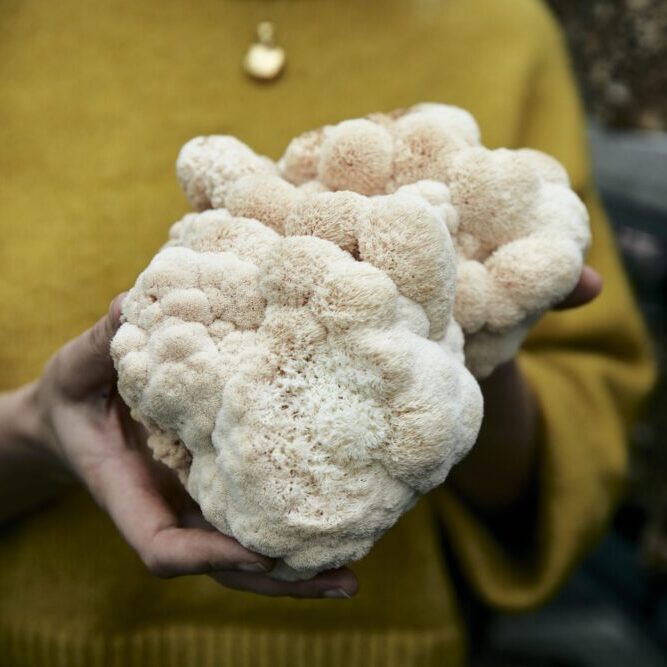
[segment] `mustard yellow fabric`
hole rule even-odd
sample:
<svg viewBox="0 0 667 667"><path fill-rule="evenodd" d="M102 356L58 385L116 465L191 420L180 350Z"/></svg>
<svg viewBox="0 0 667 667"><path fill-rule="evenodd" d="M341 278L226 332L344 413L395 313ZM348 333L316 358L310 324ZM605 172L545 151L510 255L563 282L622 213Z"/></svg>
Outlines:
<svg viewBox="0 0 667 667"><path fill-rule="evenodd" d="M627 286L600 207L591 191L581 116L561 38L545 8L530 0L61 0L5 0L0 7L0 389L8 389L36 377L52 350L96 321L114 294L130 286L187 207L174 176L174 161L181 143L197 134L230 133L275 158L293 135L324 123L432 99L469 108L480 122L485 143L491 146L534 146L562 160L593 214L594 242L589 261L605 278L605 294L591 306L568 313L549 314L536 328L519 359L541 403L540 510L535 551L517 562L445 487L430 494L399 522L354 569L360 577L361 592L352 601L269 599L223 589L204 576L165 581L152 578L84 491L76 491L0 531L0 664L13 667L129 665L338 666L461 665L465 655L464 631L436 535L436 520L442 520L466 577L483 598L502 608L526 608L551 594L604 525L621 486L626 462L624 427L653 379L647 340ZM289 60L282 80L263 86L244 77L240 64L257 22L272 19Z"/></svg>

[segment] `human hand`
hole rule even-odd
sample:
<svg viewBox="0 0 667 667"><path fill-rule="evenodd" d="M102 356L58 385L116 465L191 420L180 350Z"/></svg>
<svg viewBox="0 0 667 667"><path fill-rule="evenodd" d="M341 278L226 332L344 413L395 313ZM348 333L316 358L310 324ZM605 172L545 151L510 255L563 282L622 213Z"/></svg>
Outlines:
<svg viewBox="0 0 667 667"><path fill-rule="evenodd" d="M516 360L512 359L496 368L490 376L479 382L484 398L484 416L477 442L467 457L452 469L451 482L456 490L479 509L486 512L500 511L512 505L522 494L527 485L535 466L538 416L538 405L535 395L524 377ZM572 292L553 309L559 311L581 307L596 299L602 289L602 280L599 274L589 266L585 266L578 283Z"/></svg>
<svg viewBox="0 0 667 667"><path fill-rule="evenodd" d="M565 310L580 307L589 303L599 296L602 290L602 278L591 266L584 266L579 281L572 292L562 301L554 307L554 310Z"/></svg>
<svg viewBox="0 0 667 667"><path fill-rule="evenodd" d="M265 574L274 566L271 559L248 550L235 540L217 531L204 520L198 507L185 491L172 471L153 459L146 444L147 434L142 425L134 421L116 389L114 366L109 354L110 341L119 325L122 295L112 301L108 313L91 328L65 345L48 361L41 378L35 386L33 403L39 416L39 438L66 468L86 486L97 502L110 516L123 537L136 552L151 573L162 578L205 573L227 587L273 596L312 597L350 597L357 591L357 581L352 572L343 568L322 573L309 581L293 582L276 581Z"/></svg>

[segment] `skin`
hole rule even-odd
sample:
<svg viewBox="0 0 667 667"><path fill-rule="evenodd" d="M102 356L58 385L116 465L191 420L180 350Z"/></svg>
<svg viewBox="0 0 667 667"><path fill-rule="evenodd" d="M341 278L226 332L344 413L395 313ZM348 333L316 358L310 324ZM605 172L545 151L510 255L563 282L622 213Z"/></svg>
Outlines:
<svg viewBox="0 0 667 667"><path fill-rule="evenodd" d="M144 428L133 420L115 388L115 371L108 352L110 341L118 327L123 294L112 301L107 315L78 337L67 343L49 359L39 380L0 396L0 523L21 516L75 482L85 486L102 509L107 512L128 544L134 549L152 574L164 578L203 573L227 587L273 596L351 598L359 586L354 574L346 568L325 572L306 582L278 582L267 576L273 560L250 551L209 525L171 471L151 458ZM485 401L485 416L479 440L471 454L452 471L451 484L469 503L486 510L507 507L520 497L527 484L535 464L537 404L516 363L512 361L496 370L482 385ZM588 303L601 292L600 275L586 266L577 287L558 308L574 308Z"/></svg>
<svg viewBox="0 0 667 667"><path fill-rule="evenodd" d="M503 512L521 498L527 486L535 467L536 453L536 437L539 414L535 395L523 376L515 359L495 368L491 375L480 382L484 400L484 416L477 442L467 457L451 471L449 483L466 500L487 515ZM602 280L597 272L586 266L576 287L566 299L556 306L555 310L565 310L583 306L595 299L602 291Z"/></svg>

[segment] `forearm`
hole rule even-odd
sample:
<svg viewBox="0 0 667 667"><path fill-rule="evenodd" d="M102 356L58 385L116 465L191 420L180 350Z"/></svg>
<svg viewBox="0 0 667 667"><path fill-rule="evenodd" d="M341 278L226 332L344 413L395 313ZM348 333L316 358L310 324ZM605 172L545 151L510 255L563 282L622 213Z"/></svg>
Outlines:
<svg viewBox="0 0 667 667"><path fill-rule="evenodd" d="M522 374L519 366L514 360L497 368L490 377L480 382L485 400L485 413L478 440L471 452L452 472L451 481L457 492L478 509L485 512L499 511L507 508L520 498L528 487L536 465L538 410L535 396Z"/></svg>
<svg viewBox="0 0 667 667"><path fill-rule="evenodd" d="M0 524L18 516L36 506L54 495L71 481L71 477L40 437L40 427L38 413L36 406L36 383L31 383L13 391L0 393Z"/></svg>

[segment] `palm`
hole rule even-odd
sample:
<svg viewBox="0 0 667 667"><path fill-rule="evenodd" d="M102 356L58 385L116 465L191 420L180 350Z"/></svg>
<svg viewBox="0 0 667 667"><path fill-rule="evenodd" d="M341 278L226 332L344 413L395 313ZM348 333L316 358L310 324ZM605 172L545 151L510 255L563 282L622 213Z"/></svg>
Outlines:
<svg viewBox="0 0 667 667"><path fill-rule="evenodd" d="M85 484L97 502L111 517L124 538L136 550L152 574L164 577L205 573L226 586L271 595L289 595L297 597L320 597L323 593L344 591L339 596L350 596L345 590L355 592L357 584L353 574L344 569L322 573L312 580L292 583L277 581L264 574L272 567L272 560L248 550L232 538L219 532L206 522L195 502L190 498L173 471L153 459L147 444L147 433L143 426L132 419L116 388L114 368L108 353L109 340L118 324L119 311L112 303L109 316L56 353L45 369L40 385L41 402L45 405L46 438L69 470Z"/></svg>

